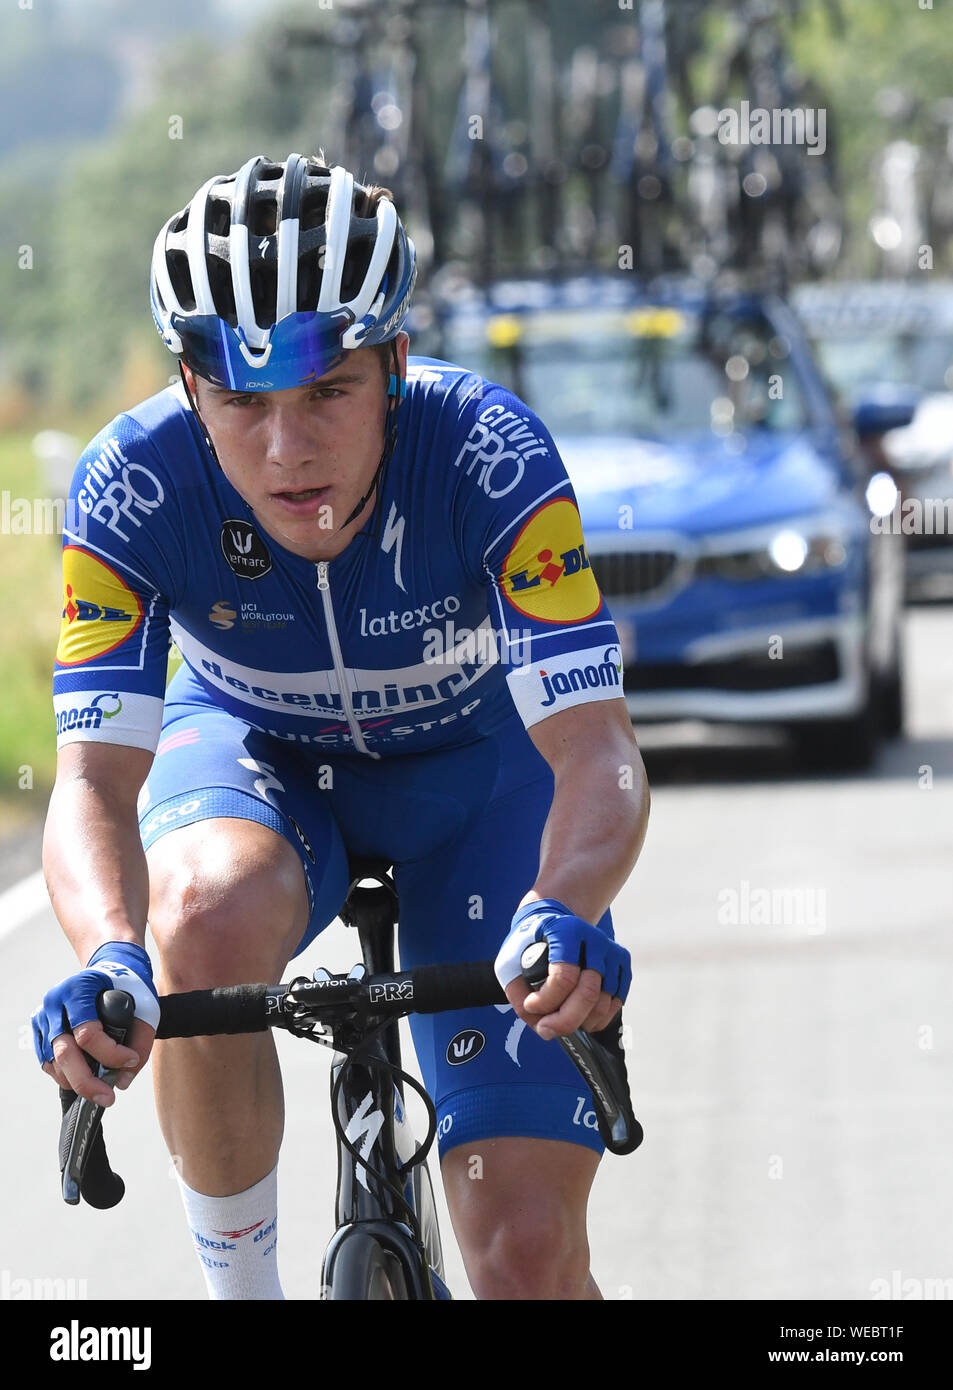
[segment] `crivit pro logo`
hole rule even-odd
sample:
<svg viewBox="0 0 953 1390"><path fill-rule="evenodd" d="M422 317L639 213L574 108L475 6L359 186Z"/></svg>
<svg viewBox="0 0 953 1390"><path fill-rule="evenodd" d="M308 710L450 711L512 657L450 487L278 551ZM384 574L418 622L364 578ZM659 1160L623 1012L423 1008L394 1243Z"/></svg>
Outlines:
<svg viewBox="0 0 953 1390"><path fill-rule="evenodd" d="M570 499L554 499L537 509L519 532L505 560L501 580L502 590L511 605L526 616L554 624L577 622L593 617L601 608L601 598L586 551L578 510Z"/></svg>
<svg viewBox="0 0 953 1390"><path fill-rule="evenodd" d="M143 611L140 599L112 567L79 547L66 546L63 553L63 599L62 622L56 658L61 666L77 665L108 654L123 644L142 623Z"/></svg>
<svg viewBox="0 0 953 1390"><path fill-rule="evenodd" d="M621 653L618 646L613 645L606 648L600 662L570 667L566 670L554 670L549 672L541 667L539 674L545 693L545 698L539 701L542 708L554 705L558 697L590 689L620 687L622 671Z"/></svg>

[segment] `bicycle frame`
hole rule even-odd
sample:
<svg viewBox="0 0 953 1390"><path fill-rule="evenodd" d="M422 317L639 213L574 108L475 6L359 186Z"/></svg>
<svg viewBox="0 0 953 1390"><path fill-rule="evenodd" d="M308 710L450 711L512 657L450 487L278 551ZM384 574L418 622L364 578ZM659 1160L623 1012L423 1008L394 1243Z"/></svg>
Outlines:
<svg viewBox="0 0 953 1390"><path fill-rule="evenodd" d="M396 1018L366 1041L378 1025L373 1018L363 1025L350 1025L335 1035L335 1043L353 1050L360 1047L388 1065L385 1069L335 1051L331 1068L332 1100L336 1081L345 1070L336 1101L339 1127L368 1164L367 1168L342 1144L336 1127L338 1158L336 1201L336 1229L326 1249L322 1277L322 1297L332 1296L341 1249L356 1233L375 1239L402 1270L409 1299L429 1300L449 1296L443 1283L443 1261L430 1177L425 1160L405 1175L404 1166L418 1148L407 1120L402 1085L390 1068L400 1068L400 1040ZM357 929L366 973L371 974L394 972L394 930L397 918L397 895L384 866L375 865L355 873L341 919ZM407 1214L386 1182L401 1190L419 1225L420 1241L407 1222ZM379 888L357 887L361 878L378 878Z"/></svg>

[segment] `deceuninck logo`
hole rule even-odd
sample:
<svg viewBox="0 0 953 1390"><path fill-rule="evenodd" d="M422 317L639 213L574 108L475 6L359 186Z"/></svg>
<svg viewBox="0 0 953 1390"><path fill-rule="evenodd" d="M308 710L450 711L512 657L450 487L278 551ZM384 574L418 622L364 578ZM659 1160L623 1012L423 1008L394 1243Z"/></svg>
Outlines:
<svg viewBox="0 0 953 1390"><path fill-rule="evenodd" d="M579 622L592 617L600 610L602 600L586 551L578 509L570 499L561 498L549 501L536 510L520 530L504 562L501 585L508 602L524 615L549 623Z"/></svg>
<svg viewBox="0 0 953 1390"><path fill-rule="evenodd" d="M87 662L93 658L106 655L122 645L137 629L142 621L143 611L139 597L109 565L79 547L67 546L63 553L63 600L62 621L56 657L60 665L69 666Z"/></svg>

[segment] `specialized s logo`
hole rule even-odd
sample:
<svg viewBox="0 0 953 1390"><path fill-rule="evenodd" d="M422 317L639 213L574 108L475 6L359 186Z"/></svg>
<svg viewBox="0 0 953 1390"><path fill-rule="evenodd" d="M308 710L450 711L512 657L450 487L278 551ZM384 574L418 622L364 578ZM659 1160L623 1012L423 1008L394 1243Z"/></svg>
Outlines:
<svg viewBox="0 0 953 1390"><path fill-rule="evenodd" d="M500 580L502 590L509 603L523 615L553 624L580 622L593 616L599 611L602 601L586 552L578 510L569 499L554 499L538 508L520 530L505 560Z"/></svg>
<svg viewBox="0 0 953 1390"><path fill-rule="evenodd" d="M57 662L63 666L78 665L108 654L123 644L139 627L143 618L142 602L116 571L103 561L76 546L67 546L63 553L63 599L62 622L56 656Z"/></svg>

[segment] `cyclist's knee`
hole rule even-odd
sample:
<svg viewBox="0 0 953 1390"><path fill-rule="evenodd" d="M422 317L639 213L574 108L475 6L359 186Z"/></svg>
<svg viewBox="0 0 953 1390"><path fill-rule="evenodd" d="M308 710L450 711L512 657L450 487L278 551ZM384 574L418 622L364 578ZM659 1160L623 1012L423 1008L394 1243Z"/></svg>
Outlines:
<svg viewBox="0 0 953 1390"><path fill-rule="evenodd" d="M463 1254L469 1280L477 1299L510 1300L578 1300L587 1296L590 1257L583 1213L567 1212L562 1203L547 1200L545 1194L537 1193L527 1202L514 1208L508 1206L486 1213L485 1219L471 1230Z"/></svg>
<svg viewBox="0 0 953 1390"><path fill-rule="evenodd" d="M596 1152L574 1144L513 1137L502 1137L454 1147L443 1156L442 1173L456 1233L473 1290L479 1299L546 1299L565 1300L599 1297L590 1277L586 1216L589 1193L599 1160Z"/></svg>
<svg viewBox="0 0 953 1390"><path fill-rule="evenodd" d="M308 897L301 863L293 848L275 832L254 822L231 819L204 821L165 835L149 849L150 926L158 947L163 984L166 991L202 988L243 982L274 969L282 969L308 922Z"/></svg>

